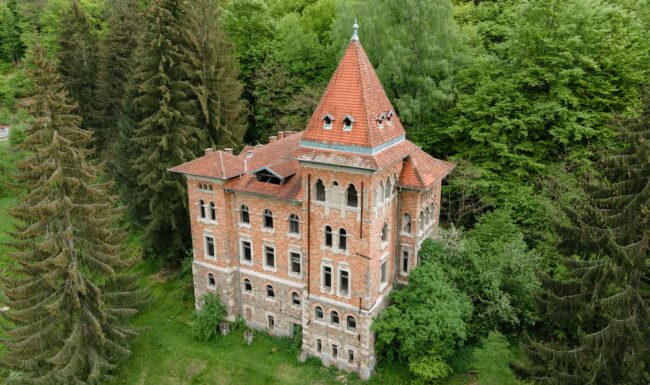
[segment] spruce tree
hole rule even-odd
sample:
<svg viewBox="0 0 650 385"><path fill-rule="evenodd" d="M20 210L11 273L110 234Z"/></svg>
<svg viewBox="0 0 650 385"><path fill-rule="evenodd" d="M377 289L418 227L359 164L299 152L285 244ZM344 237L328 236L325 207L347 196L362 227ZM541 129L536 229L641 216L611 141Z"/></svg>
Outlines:
<svg viewBox="0 0 650 385"><path fill-rule="evenodd" d="M532 345L531 356L537 364L536 376L550 384L615 384L640 385L650 383L650 146L650 93L646 92L641 117L616 120L614 127L625 147L624 151L602 157L598 163L605 179L600 183L591 183L584 187L589 199L577 208L567 210L571 225L558 226L562 240L559 246L564 255L562 268L557 277L545 277L544 282L548 290L543 302L551 319L566 337L564 342L536 343Z"/></svg>
<svg viewBox="0 0 650 385"><path fill-rule="evenodd" d="M181 0L155 0L146 14L146 29L143 36L143 43L138 50L135 77L138 93L134 100L134 104L142 118L134 132L134 153L139 154L134 166L137 173L138 190L135 205L147 208L145 231L148 251L152 256L176 263L186 256L190 243L189 219L184 177L171 173L167 169L193 159L200 149L202 131L198 129L194 120L195 105L188 94L189 84L183 78L179 65L183 60L179 46L180 34L178 28L180 20Z"/></svg>
<svg viewBox="0 0 650 385"><path fill-rule="evenodd" d="M136 276L128 273L133 261L124 257L122 242L125 234L115 225L119 210L115 205L115 198L107 194L108 184L100 182L99 167L91 160L91 132L80 128L80 117L75 114L76 104L70 99L54 64L40 45L36 45L32 52L30 76L36 90L30 107L33 120L21 149L29 155L18 164L17 183L27 192L11 212L18 224L13 234L10 272L2 276L4 296L3 303L11 309L1 314L10 326L2 342L7 349L1 364L14 372L7 380L9 384L97 384L105 380L118 361L130 352L126 341L136 333L124 323L126 317L132 315L145 297L138 287Z"/></svg>
<svg viewBox="0 0 650 385"><path fill-rule="evenodd" d="M195 113L197 126L204 131L211 143L221 147L241 147L246 129L246 106L241 98L243 87L238 78L238 69L232 53L232 45L227 39L220 24L221 14L217 0L196 0L185 4L183 22L181 26L181 44L183 57L181 69L190 86L188 93L194 100L196 109Z"/></svg>
<svg viewBox="0 0 650 385"><path fill-rule="evenodd" d="M108 34L100 46L99 71L97 89L97 99L99 106L96 133L97 148L104 152L108 150L117 136L116 124L121 118L127 84L132 72L134 52L142 30L143 16L139 1L135 0L117 0L114 5L108 21Z"/></svg>
<svg viewBox="0 0 650 385"><path fill-rule="evenodd" d="M58 52L59 70L66 88L71 96L79 105L78 112L82 119L81 128L97 128L97 108L95 89L97 82L98 56L98 39L91 27L86 13L78 0L72 0L69 7L60 19L58 40L59 48Z"/></svg>

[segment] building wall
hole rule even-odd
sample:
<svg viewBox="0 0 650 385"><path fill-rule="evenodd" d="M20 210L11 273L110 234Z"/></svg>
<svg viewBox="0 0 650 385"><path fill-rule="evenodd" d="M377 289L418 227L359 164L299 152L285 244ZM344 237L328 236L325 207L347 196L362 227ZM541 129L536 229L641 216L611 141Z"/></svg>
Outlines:
<svg viewBox="0 0 650 385"><path fill-rule="evenodd" d="M231 319L241 316L250 327L266 330L275 335L290 336L299 325L303 328L303 357L318 356L326 366L332 364L344 370L358 372L364 379L369 377L375 362L374 336L371 330L372 319L387 305L389 292L397 282L406 283L407 273L400 274L400 256L403 249L410 249L409 272L417 263L417 250L422 239L430 234L435 225L429 224L423 233L418 226L418 215L426 207L439 207L439 185L432 192L395 189L401 169L400 163L385 170L374 172L319 165L302 165L303 195L301 201L296 201L224 190L222 180L188 177L188 195L192 229L194 263L193 268L196 305L200 309L204 294L218 293ZM358 207L349 207L346 203L346 187L353 183L358 193ZM322 286L322 268L326 265L332 267L332 289L326 291ZM342 270L349 271L350 287L347 295L339 291L339 275ZM314 187L319 178L326 187L326 202L317 202ZM298 275L290 271L290 252L300 254L301 271ZM403 215L406 211L412 215L411 235L401 232ZM289 217L292 213L299 217L300 234L289 233ZM274 248L275 267L264 264L265 246ZM270 209L273 215L273 230L263 227L263 211ZM338 231L343 227L346 231L346 251L338 248ZM210 258L206 250L206 235L214 238L215 256ZM325 246L325 225L331 226L333 233L333 247ZM242 241L250 242L252 261L243 260ZM241 223L242 204L248 207L250 224ZM216 220L210 219L209 202L215 202ZM206 219L201 218L199 200L206 202ZM379 193L389 179L392 194ZM381 283L382 263L386 266L386 283ZM383 225L388 225L388 240L382 240ZM354 317L355 328L348 328L347 316ZM318 305L323 310L323 319L318 319L315 309ZM339 325L332 322L332 311L339 314ZM272 286L273 296L268 295L268 285ZM337 357L333 353L333 346L337 346ZM214 285L210 284L210 273L214 279ZM248 281L251 287L250 291L245 288ZM437 225L437 208L434 215Z"/></svg>

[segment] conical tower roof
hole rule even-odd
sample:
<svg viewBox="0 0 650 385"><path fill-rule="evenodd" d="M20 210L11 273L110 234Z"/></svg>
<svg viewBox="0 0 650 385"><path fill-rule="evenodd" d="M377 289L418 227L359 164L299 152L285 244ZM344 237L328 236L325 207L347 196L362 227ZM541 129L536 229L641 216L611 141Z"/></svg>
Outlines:
<svg viewBox="0 0 650 385"><path fill-rule="evenodd" d="M355 21L355 32L324 94L309 121L303 136L302 146L353 152L361 150L367 154L373 153L404 138L405 132L357 36L357 26ZM346 118L352 123L350 127L346 127ZM330 118L331 124L327 123Z"/></svg>

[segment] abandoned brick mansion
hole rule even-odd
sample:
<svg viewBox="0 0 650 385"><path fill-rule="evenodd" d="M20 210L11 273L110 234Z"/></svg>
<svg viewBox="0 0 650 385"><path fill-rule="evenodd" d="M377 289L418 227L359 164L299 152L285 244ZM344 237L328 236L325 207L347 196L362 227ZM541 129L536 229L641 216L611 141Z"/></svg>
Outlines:
<svg viewBox="0 0 650 385"><path fill-rule="evenodd" d="M371 325L378 313L386 306L390 292L397 283L407 283L409 273L418 263L417 254L422 241L435 231L439 217L441 181L453 168L452 164L433 158L405 138L405 132L358 39L356 24L354 34L326 90L303 132L279 132L265 145L247 146L236 156L230 148L220 151L206 150L205 155L170 170L187 176L190 215L192 223L194 288L198 307L203 295L217 292L226 307L230 318L241 316L249 326L277 335L290 335L302 328L302 358L317 356L327 365L334 364L341 369L358 372L362 378L369 378L375 362L374 341Z"/></svg>

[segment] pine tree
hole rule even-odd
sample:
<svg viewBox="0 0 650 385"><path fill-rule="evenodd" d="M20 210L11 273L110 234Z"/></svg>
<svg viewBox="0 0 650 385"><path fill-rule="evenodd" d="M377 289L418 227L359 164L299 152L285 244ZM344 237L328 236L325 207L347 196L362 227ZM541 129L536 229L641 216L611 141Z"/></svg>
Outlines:
<svg viewBox="0 0 650 385"><path fill-rule="evenodd" d="M202 133L197 127L193 117L195 105L187 91L191 86L183 79L179 65L183 60L178 43L180 38L178 29L181 7L181 0L155 0L146 14L146 30L143 36L143 43L138 49L135 76L138 93L133 102L142 118L135 130L134 142L136 147L132 151L138 155L135 165L139 190L134 204L138 207L146 207L148 212L146 216L146 237L149 253L158 258L176 262L185 257L190 244L190 235L185 182L182 176L170 173L167 169L193 159L199 151Z"/></svg>
<svg viewBox="0 0 650 385"><path fill-rule="evenodd" d="M81 128L97 128L97 105L95 99L95 88L97 84L98 52L98 39L91 27L86 13L78 0L72 0L70 6L62 16L59 22L58 50L59 70L66 88L71 96L79 105L78 112L82 119Z"/></svg>
<svg viewBox="0 0 650 385"><path fill-rule="evenodd" d="M128 80L132 74L134 52L142 30L143 16L138 0L117 0L108 21L108 33L100 48L99 71L97 89L97 98L99 106L96 133L97 148L103 151L107 151L117 136L116 126L121 117Z"/></svg>
<svg viewBox="0 0 650 385"><path fill-rule="evenodd" d="M193 99L196 105L196 125L204 131L211 143L221 147L241 147L246 129L246 107L241 97L243 88L238 79L238 71L232 52L232 45L227 39L220 24L221 14L217 0L196 0L185 4L183 22L181 26L181 43L183 58L181 69L190 86L188 93Z"/></svg>
<svg viewBox="0 0 650 385"><path fill-rule="evenodd" d="M31 112L33 120L21 149L29 154L18 166L17 182L27 192L10 214L18 221L11 245L15 251L9 255L15 261L8 274L3 274L4 304L11 309L3 314L10 326L2 342L8 348L1 363L15 373L7 379L9 384L98 384L107 378L117 362L130 352L126 341L136 333L124 324L125 318L135 313L145 296L138 288L137 277L127 272L134 260L125 258L121 244L125 235L115 224L119 210L107 192L108 185L99 181L99 167L91 160L91 132L80 128L80 118L75 114L76 104L70 99L54 64L48 59L45 50L37 44L32 53L30 76L35 88Z"/></svg>
<svg viewBox="0 0 650 385"><path fill-rule="evenodd" d="M614 127L626 148L622 152L602 157L599 163L605 182L588 184L585 188L589 200L577 208L567 210L572 225L558 226L561 237L560 249L564 255L564 274L558 277L545 277L544 283L548 289L545 305L551 319L567 335L566 344L533 344L531 354L538 366L536 375L552 384L646 384L650 381L650 93L646 92L641 117L616 120Z"/></svg>

